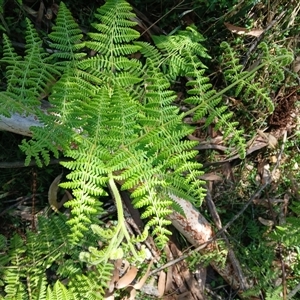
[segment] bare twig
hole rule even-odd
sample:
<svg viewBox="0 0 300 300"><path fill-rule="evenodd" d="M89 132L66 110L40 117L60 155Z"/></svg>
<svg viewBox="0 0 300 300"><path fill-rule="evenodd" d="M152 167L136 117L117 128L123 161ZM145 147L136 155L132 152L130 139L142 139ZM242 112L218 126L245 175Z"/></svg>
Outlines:
<svg viewBox="0 0 300 300"><path fill-rule="evenodd" d="M281 20L286 12L285 10L283 11L282 11L280 15L271 22L270 23L265 29L263 33L259 36L251 46L248 51L246 55L244 60L243 60L242 64L244 67L247 63L252 52L254 52L256 48L257 48L259 44L262 40L265 35L265 33L269 30L277 23Z"/></svg>
<svg viewBox="0 0 300 300"><path fill-rule="evenodd" d="M234 252L225 233L221 233L221 236L224 240L228 249L228 256L231 262L233 268L239 280L241 290L245 290L248 289L249 285L247 282L247 280L243 274L242 269L238 260L236 257ZM222 230L222 225L221 220L217 211L214 203L212 199L211 194L208 188L207 187L206 203L210 212L211 215L218 230Z"/></svg>
<svg viewBox="0 0 300 300"><path fill-rule="evenodd" d="M296 294L297 293L300 291L300 283L287 295L287 299L292 299Z"/></svg>

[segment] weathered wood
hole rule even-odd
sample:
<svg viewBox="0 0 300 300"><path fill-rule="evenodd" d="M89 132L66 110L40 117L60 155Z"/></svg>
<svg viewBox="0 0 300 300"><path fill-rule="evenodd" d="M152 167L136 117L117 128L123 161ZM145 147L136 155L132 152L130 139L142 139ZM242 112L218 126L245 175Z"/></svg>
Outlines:
<svg viewBox="0 0 300 300"><path fill-rule="evenodd" d="M16 114L12 114L10 118L5 117L1 115L0 116L0 130L5 131L7 131L30 137L32 136L32 132L30 131L30 127L33 126L38 126L40 127L44 125L39 122L39 121L37 117L33 115L26 116L15 113Z"/></svg>

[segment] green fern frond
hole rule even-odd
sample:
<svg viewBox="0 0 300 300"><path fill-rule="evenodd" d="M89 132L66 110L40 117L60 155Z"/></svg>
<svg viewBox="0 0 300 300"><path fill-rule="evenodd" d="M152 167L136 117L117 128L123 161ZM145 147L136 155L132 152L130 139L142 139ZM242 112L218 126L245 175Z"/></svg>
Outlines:
<svg viewBox="0 0 300 300"><path fill-rule="evenodd" d="M186 91L190 96L184 101L195 106L187 113L194 113L193 118L195 121L206 117L206 127L215 121L217 128L222 128L224 133L224 138L228 137L230 132L234 137L230 140L236 142L238 147L239 152L244 158L246 145L244 137L240 135L243 131L237 130L237 124L230 120L232 114L224 112L228 109L224 105L219 107L222 100L221 95L218 95L212 88L209 78L205 76L205 71L206 67L201 60L203 58L209 58L207 51L199 42L203 41L203 37L197 31L194 27L189 27L184 31L180 31L177 36L165 37L154 37L155 44L163 53L165 59L163 67L168 74L172 74L173 79L179 76L186 76L189 80L186 85L189 89ZM171 69L174 64L176 69Z"/></svg>
<svg viewBox="0 0 300 300"><path fill-rule="evenodd" d="M87 42L86 43L87 47L97 52L102 56L114 58L120 56L129 55L138 51L140 47L128 43L139 38L139 33L135 30L133 28L137 23L131 20L135 16L130 5L125 1L107 1L102 7L98 9L95 17L101 22L92 24L92 25L99 33L88 33L92 40Z"/></svg>
<svg viewBox="0 0 300 300"><path fill-rule="evenodd" d="M75 297L75 295L69 290L59 281L57 281L54 286L52 291L48 285L46 300L76 300L80 298Z"/></svg>
<svg viewBox="0 0 300 300"><path fill-rule="evenodd" d="M28 164L33 156L39 166L43 166L43 161L46 165L49 163L51 151L57 159L59 155L59 149L62 151L70 148L70 144L75 143L76 130L79 130L85 126L89 117L90 116L85 115L82 103L86 103L92 95L90 86L86 83L79 80L71 69L71 67L67 67L62 77L55 85L49 99L51 105L46 114L42 111L37 111L36 114L44 124L51 124L51 130L45 131L45 128L39 127L32 127L33 137L30 141L24 140L20 146L21 150L26 154L25 164Z"/></svg>
<svg viewBox="0 0 300 300"><path fill-rule="evenodd" d="M39 300L44 300L46 299L47 287L47 281L45 277L43 276L42 276L38 279L38 283L36 285L37 287L34 295L32 295L32 299Z"/></svg>
<svg viewBox="0 0 300 300"><path fill-rule="evenodd" d="M11 98L13 102L9 110L25 114L33 113L35 109L40 103L39 101L40 95L49 89L49 83L53 83L56 81L54 76L59 74L55 67L48 62L48 55L42 47L42 42L30 21L26 19L27 28L26 35L26 47L25 54L23 59L16 54L7 37L4 34L4 52L1 61L7 64L7 88L5 92L3 92L4 96ZM20 105L13 105L13 103L17 101L23 105L21 110L17 107Z"/></svg>
<svg viewBox="0 0 300 300"><path fill-rule="evenodd" d="M262 49L262 64L249 71L242 71L243 67L239 63L237 59L237 55L226 42L222 42L221 46L224 50L223 58L222 59L224 67L224 71L223 73L226 79L231 83L238 83L235 90L235 97L239 96L243 91L242 101L251 101L253 104L253 98L256 106L259 104L260 109L267 108L267 112L270 113L274 110L274 105L270 97L270 88L276 81L276 84L283 81L285 77L284 72L282 67L292 62L292 54L285 50L281 52L278 47L274 47L277 49L273 55L271 55L268 46L262 42L258 49ZM268 74L267 78L263 79L265 83L263 89L258 82L258 76L257 71L262 68L263 66L268 71L263 73L263 75Z"/></svg>
<svg viewBox="0 0 300 300"><path fill-rule="evenodd" d="M286 76L285 75L284 67L291 64L294 59L293 53L284 48L277 45L275 43L271 45L271 49L265 42L261 42L258 48L262 50L263 54L262 59L267 66L268 81L269 81L271 87L278 85L284 81ZM273 58L277 58L275 63Z"/></svg>
<svg viewBox="0 0 300 300"><path fill-rule="evenodd" d="M198 57L209 58L206 48L202 46L201 42L205 40L203 36L199 33L195 27L191 26L188 26L185 31L179 31L177 35L171 36L152 36L156 46L162 51L164 59L163 67L165 67L165 73L171 75L172 78L176 78L178 76L185 76L189 69L189 68L186 64L187 62L185 58L190 52ZM198 67L204 69L207 67L198 59Z"/></svg>
<svg viewBox="0 0 300 300"><path fill-rule="evenodd" d="M155 67L160 68L162 63L162 54L157 48L150 44L145 42L135 41L134 44L139 46L139 51L143 56L144 57L148 59L152 62L154 68Z"/></svg>
<svg viewBox="0 0 300 300"><path fill-rule="evenodd" d="M25 273L23 267L23 254L27 251L23 241L19 235L14 235L11 239L9 248L7 256L8 256L10 260L11 268L4 268L2 280L6 283L5 287L6 299L23 299L24 293L25 295L26 287L22 280Z"/></svg>
<svg viewBox="0 0 300 300"><path fill-rule="evenodd" d="M83 35L78 25L74 20L69 10L68 10L63 2L61 2L59 8L56 20L56 25L52 29L53 31L47 36L51 39L50 47L57 50L52 54L52 59L58 59L58 65L63 65L68 62L75 62L81 59L87 55L84 53L79 51L83 49L85 45L82 41Z"/></svg>

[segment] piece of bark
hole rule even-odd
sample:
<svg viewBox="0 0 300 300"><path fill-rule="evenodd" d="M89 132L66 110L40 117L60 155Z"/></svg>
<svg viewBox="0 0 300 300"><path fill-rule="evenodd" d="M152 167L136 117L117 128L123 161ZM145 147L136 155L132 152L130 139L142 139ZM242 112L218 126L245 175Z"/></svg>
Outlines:
<svg viewBox="0 0 300 300"><path fill-rule="evenodd" d="M40 123L37 117L33 115L26 116L15 113L16 114L12 114L10 118L8 118L2 115L0 115L0 130L5 131L7 131L19 134L24 136L28 136L31 137L32 133L30 129L31 126L37 126L42 127L43 125L44 124Z"/></svg>

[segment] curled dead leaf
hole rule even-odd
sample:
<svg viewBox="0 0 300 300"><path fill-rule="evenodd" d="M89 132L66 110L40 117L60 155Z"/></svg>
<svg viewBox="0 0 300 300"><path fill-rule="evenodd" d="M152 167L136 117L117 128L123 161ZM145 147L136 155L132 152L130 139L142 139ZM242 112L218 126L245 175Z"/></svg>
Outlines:
<svg viewBox="0 0 300 300"><path fill-rule="evenodd" d="M229 23L225 22L224 24L227 28L229 30L233 33L235 33L241 35L243 34L257 37L261 35L264 31L265 30L259 29L251 29L251 30L246 28L233 25Z"/></svg>
<svg viewBox="0 0 300 300"><path fill-rule="evenodd" d="M52 209L57 212L60 208L60 203L57 202L57 193L59 188L59 184L62 177L62 174L60 174L54 179L49 188L48 193L48 201Z"/></svg>
<svg viewBox="0 0 300 300"><path fill-rule="evenodd" d="M275 223L271 220L269 220L259 217L258 219L260 223L261 223L266 226L273 226L274 224Z"/></svg>
<svg viewBox="0 0 300 300"><path fill-rule="evenodd" d="M135 278L137 274L138 270L136 267L132 266L125 274L122 278L120 278L116 284L116 288L119 289L121 289L130 285Z"/></svg>

